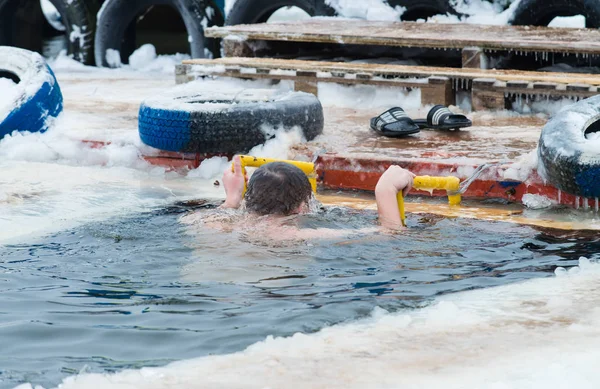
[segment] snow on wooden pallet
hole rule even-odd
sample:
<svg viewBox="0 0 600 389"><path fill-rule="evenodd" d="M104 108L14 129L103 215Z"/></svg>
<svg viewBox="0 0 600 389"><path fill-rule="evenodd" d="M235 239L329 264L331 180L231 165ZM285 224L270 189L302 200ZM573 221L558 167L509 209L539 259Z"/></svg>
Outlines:
<svg viewBox="0 0 600 389"><path fill-rule="evenodd" d="M460 50L475 47L487 52L500 51L537 53L544 58L550 53L562 53L586 56L600 56L600 30L593 29L549 28L545 27L456 24L343 20L320 19L307 21L282 23L212 27L205 30L206 37L225 38L225 51L237 50L246 41L273 41L368 45L444 49L456 49Z"/></svg>
<svg viewBox="0 0 600 389"><path fill-rule="evenodd" d="M449 68L379 64L347 63L240 57L242 58L224 58L212 60L203 59L187 60L177 67L176 76L178 83L188 82L201 77L212 76L221 76L250 79L294 80L297 90L318 94L317 82L328 82L346 84L361 84L387 86L421 90L422 104L440 104L449 105L455 103L455 91L462 90L472 90L473 109L505 109L506 98L523 99L533 98L537 96L552 97L567 97L577 100L598 94L600 83L600 75L586 74L537 72L510 70L494 70Z"/></svg>

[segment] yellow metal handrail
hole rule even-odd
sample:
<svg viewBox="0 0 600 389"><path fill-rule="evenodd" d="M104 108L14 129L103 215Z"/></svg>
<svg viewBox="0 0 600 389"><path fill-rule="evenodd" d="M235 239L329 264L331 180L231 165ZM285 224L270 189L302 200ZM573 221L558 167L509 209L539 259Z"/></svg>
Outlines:
<svg viewBox="0 0 600 389"><path fill-rule="evenodd" d="M415 189L428 191L437 190L446 190L447 192L451 192L448 196L449 205L459 205L461 202L461 194L456 193L459 189L460 181L458 177L450 176L445 177L427 176L416 176L413 181L413 188ZM397 196L398 206L402 223L405 227L405 218L406 220L403 193L400 191Z"/></svg>
<svg viewBox="0 0 600 389"><path fill-rule="evenodd" d="M245 176L245 167L255 167L257 168L265 164L273 162L283 162L288 163L297 167L304 172L307 176L311 185L313 192L317 193L316 192L317 186L317 176L314 163L298 161L263 158L251 156L246 156L242 155L240 157L242 169L242 172ZM246 191L246 183L244 186L244 195ZM234 166L232 162L232 172L234 168Z"/></svg>
<svg viewBox="0 0 600 389"><path fill-rule="evenodd" d="M459 205L461 201L461 195L456 193L459 189L460 181L458 177L450 176L445 177L425 176L416 176L413 181L413 188L420 190L432 191L433 190L445 190L452 193L448 195L449 205ZM259 167L265 164L273 162L283 162L291 164L297 167L307 175L313 191L316 193L317 183L317 176L314 163L289 160L284 160L247 156L240 156L242 170L242 174L246 174L245 167ZM404 199L401 191L397 196L398 206L402 224L405 225L405 214ZM245 183L243 193L245 194L247 188ZM234 169L234 165L232 162L232 172Z"/></svg>

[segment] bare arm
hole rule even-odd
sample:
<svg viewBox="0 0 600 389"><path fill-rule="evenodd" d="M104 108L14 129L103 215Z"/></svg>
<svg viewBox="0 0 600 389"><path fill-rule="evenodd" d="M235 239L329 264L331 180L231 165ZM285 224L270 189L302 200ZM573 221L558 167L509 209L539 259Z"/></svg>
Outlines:
<svg viewBox="0 0 600 389"><path fill-rule="evenodd" d="M414 174L396 165L391 165L380 178L376 186L375 193L380 223L383 227L395 230L403 229L404 227L401 220L397 200L397 195L401 190L405 197L412 187Z"/></svg>

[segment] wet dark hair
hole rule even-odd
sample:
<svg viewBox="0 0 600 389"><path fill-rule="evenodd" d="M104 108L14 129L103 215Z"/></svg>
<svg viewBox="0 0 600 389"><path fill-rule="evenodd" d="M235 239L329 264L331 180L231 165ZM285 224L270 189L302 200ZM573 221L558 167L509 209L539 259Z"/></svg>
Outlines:
<svg viewBox="0 0 600 389"><path fill-rule="evenodd" d="M246 207L248 211L256 213L260 215L290 215L300 207L302 203L309 202L312 192L310 183L305 173L296 166L283 162L272 162L262 166L253 173L248 183L245 197Z"/></svg>

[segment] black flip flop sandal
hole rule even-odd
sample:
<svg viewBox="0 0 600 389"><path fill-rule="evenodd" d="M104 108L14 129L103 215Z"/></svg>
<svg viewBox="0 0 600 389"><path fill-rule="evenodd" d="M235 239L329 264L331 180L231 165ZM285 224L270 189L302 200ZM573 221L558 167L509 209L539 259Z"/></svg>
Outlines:
<svg viewBox="0 0 600 389"><path fill-rule="evenodd" d="M406 113L401 107L395 107L388 110L376 117L371 119L370 124L371 129L387 137L401 137L417 133L421 130L419 127Z"/></svg>
<svg viewBox="0 0 600 389"><path fill-rule="evenodd" d="M455 114L446 107L442 105L435 105L429 112L426 119L417 119L413 121L422 129L426 128L446 130L463 128L472 126L472 121L468 119L465 115L459 114Z"/></svg>

